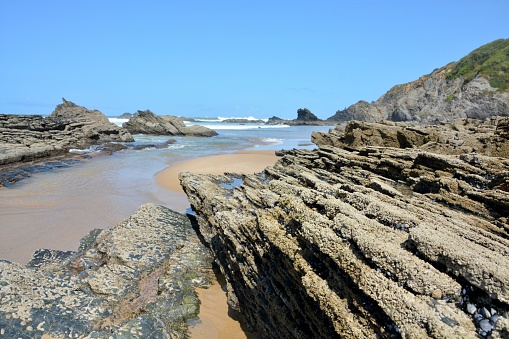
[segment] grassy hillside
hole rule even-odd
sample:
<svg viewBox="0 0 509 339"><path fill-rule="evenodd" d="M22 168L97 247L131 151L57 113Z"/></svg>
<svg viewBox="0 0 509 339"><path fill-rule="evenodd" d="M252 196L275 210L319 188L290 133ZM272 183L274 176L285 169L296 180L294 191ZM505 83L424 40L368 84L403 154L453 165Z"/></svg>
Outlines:
<svg viewBox="0 0 509 339"><path fill-rule="evenodd" d="M491 86L497 88L501 91L509 91L509 39L498 39L473 51L459 61L447 76L448 81L461 77L465 78L466 83L478 75L480 75L489 80Z"/></svg>

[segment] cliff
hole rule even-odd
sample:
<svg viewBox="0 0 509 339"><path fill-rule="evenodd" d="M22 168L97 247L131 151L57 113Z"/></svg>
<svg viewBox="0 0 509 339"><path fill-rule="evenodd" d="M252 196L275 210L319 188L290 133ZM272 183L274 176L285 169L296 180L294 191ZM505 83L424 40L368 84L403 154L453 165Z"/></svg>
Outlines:
<svg viewBox="0 0 509 339"><path fill-rule="evenodd" d="M332 122L340 122L352 120L358 120L370 122L385 120L424 123L434 123L450 121L460 118L469 118L482 119L494 116L509 116L509 39L500 39L478 48L457 62L453 62L409 83L395 86L373 103L361 101L343 110L337 111L335 115L327 119Z"/></svg>
<svg viewBox="0 0 509 339"><path fill-rule="evenodd" d="M344 130L338 127L330 132L313 135L319 149L285 151L283 158L257 175L226 174L221 176L180 173L180 180L195 213L202 234L226 278L229 304L234 309L242 313L252 328L265 337L309 338L314 337L381 338L472 338L483 337L504 338L509 335L509 289L509 200L508 119L494 119L487 121L460 120L450 124L420 128L408 124L351 122Z"/></svg>

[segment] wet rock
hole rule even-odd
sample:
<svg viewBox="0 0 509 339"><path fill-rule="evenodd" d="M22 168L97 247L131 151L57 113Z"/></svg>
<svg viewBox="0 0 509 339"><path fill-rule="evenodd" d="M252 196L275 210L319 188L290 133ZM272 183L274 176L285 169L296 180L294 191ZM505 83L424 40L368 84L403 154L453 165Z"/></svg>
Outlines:
<svg viewBox="0 0 509 339"><path fill-rule="evenodd" d="M25 266L7 261L0 261L0 323L1 337L12 338L70 337L89 338L127 337L144 338L184 337L187 332L186 320L197 315L199 302L194 291L195 287L209 284L211 258L194 231L188 217L158 205L146 204L130 217L111 229L93 231L83 239L79 250L75 252L40 250L35 253L32 260Z"/></svg>
<svg viewBox="0 0 509 339"><path fill-rule="evenodd" d="M479 326L483 331L487 333L491 332L491 331L493 327L489 320L485 319L484 319L479 322Z"/></svg>
<svg viewBox="0 0 509 339"><path fill-rule="evenodd" d="M0 187L4 186L8 187L17 182L30 177L35 173L38 173L65 168L84 161L90 157L87 155L67 155L63 156L51 157L46 159L42 159L27 163L5 165L0 167Z"/></svg>

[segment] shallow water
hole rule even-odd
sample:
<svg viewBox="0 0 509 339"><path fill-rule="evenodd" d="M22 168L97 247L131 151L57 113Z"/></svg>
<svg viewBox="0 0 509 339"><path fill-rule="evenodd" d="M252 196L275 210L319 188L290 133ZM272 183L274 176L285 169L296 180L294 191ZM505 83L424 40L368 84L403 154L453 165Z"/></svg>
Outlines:
<svg viewBox="0 0 509 339"><path fill-rule="evenodd" d="M44 173L38 173L8 188L0 188L0 258L23 263L29 261L32 253L39 248L47 248L59 250L76 250L82 237L94 228L106 228L114 225L131 214L143 203L152 202L164 205L180 212L185 212L189 205L185 195L167 190L156 184L155 175L168 166L193 158L214 154L235 152L243 149L260 150L273 150L299 148L315 148L309 143L312 130L327 131L330 127L321 126L317 127L301 126L290 127L248 128L244 125L237 125L237 129L231 128L232 124L228 124L228 129L221 129L221 124L215 124L220 136L209 138L174 137L177 142L163 149L130 150L118 152L110 156L98 156L64 169L57 169ZM162 142L171 138L138 135L134 137L138 143Z"/></svg>

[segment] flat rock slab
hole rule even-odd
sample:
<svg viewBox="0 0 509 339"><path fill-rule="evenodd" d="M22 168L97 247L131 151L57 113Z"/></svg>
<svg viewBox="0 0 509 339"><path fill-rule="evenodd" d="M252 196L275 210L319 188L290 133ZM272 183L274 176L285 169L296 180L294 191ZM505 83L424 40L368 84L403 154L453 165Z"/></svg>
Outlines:
<svg viewBox="0 0 509 339"><path fill-rule="evenodd" d="M137 212L114 227L106 230L94 230L82 239L80 249L75 252L38 250L26 266L8 261L0 261L0 338L149 338L182 337L187 333L186 320L197 315L200 303L193 289L209 284L211 258L208 251L200 242L188 217L161 206L153 204L144 204Z"/></svg>

